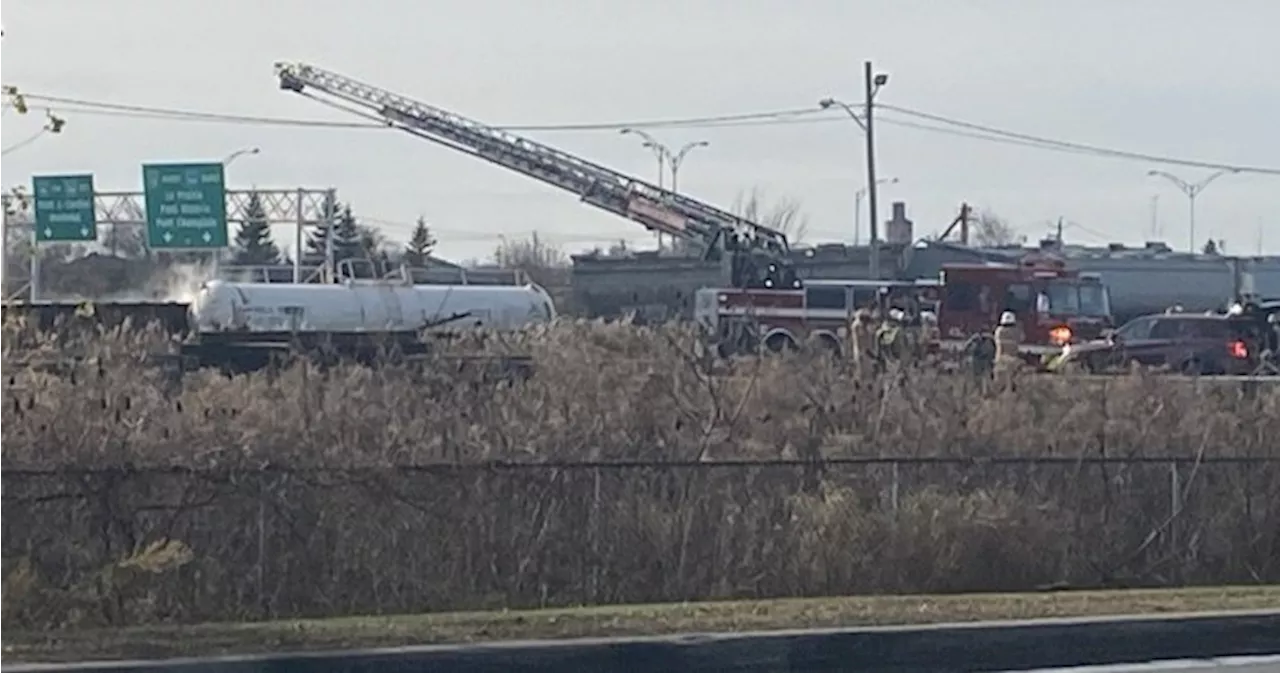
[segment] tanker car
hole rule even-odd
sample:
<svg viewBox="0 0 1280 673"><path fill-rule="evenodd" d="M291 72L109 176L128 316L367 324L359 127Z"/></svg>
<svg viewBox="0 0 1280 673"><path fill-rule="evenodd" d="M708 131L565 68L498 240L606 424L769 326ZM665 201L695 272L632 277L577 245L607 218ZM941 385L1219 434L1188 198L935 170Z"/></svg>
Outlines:
<svg viewBox="0 0 1280 673"><path fill-rule="evenodd" d="M349 280L335 284L244 283L214 280L204 283L189 307L190 341L182 346L182 354L198 365L231 365L235 370L255 369L265 365L276 352L325 349L346 356L363 357L393 347L402 355L420 355L431 349L427 333L444 334L475 328L506 330L553 321L557 315L550 295L539 286L413 285L398 281L369 281Z"/></svg>

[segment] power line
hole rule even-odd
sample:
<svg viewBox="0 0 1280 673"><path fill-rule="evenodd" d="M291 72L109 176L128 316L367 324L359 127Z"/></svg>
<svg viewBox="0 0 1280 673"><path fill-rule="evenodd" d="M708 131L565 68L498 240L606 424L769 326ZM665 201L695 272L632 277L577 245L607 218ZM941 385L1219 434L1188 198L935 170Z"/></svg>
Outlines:
<svg viewBox="0 0 1280 673"><path fill-rule="evenodd" d="M1049 138L1011 131L891 105L879 104L879 108L918 118L989 134L1043 145L1047 148L1052 147L1101 155L1157 163L1212 169L1223 169L1236 172L1280 175L1280 168L1235 165L1186 159L1121 150Z"/></svg>
<svg viewBox="0 0 1280 673"><path fill-rule="evenodd" d="M0 152L0 156L7 155L30 145L42 137L50 131L46 128L42 128L41 130L32 135L5 148Z"/></svg>
<svg viewBox="0 0 1280 673"><path fill-rule="evenodd" d="M270 125L332 127L337 128L390 128L385 122L343 122L207 112L76 99L27 93L25 97L30 100L73 107L67 109L80 108L80 112L117 112L122 116L147 115L164 118ZM522 125L496 125L491 128L506 131L612 131L627 127L638 128L682 127L713 125L755 121L772 121L818 115L824 112L816 107L711 116L654 120L566 124Z"/></svg>
<svg viewBox="0 0 1280 673"><path fill-rule="evenodd" d="M923 131L1023 147L1089 156L1271 175L1280 175L1280 168L1228 164L1142 153L1056 139L1011 131L893 105L876 104L883 110L941 125L932 125L888 116L879 118L884 123ZM28 100L57 104L65 111L86 114L173 121L323 128L364 129L386 129L394 127L366 113L340 108L370 118L369 122L350 122L222 113L117 103L35 94L24 94ZM832 114L817 107L698 117L589 123L525 125L494 125L492 129L510 132L579 132L616 131L622 128L711 128L848 122L847 116Z"/></svg>

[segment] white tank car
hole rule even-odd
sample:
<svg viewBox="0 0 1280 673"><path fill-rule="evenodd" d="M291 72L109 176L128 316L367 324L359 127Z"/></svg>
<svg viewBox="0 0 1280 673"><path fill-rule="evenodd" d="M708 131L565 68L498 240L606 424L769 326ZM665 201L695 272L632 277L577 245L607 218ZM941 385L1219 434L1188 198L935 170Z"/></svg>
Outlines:
<svg viewBox="0 0 1280 673"><path fill-rule="evenodd" d="M471 285L411 285L386 283L300 284L266 283L244 283L210 280L203 285L190 307L192 323L198 332L276 332L357 333L367 334L414 331L459 314L468 315L447 325L452 328L484 327L500 329L510 329L553 320L556 315L552 299L541 287L532 284L520 286Z"/></svg>

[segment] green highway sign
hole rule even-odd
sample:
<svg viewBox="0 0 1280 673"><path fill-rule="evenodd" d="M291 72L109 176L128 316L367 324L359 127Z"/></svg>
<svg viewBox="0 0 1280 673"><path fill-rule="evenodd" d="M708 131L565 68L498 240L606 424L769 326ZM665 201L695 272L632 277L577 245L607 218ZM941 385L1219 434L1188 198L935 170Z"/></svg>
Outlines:
<svg viewBox="0 0 1280 673"><path fill-rule="evenodd" d="M35 199L35 239L37 243L52 242L95 241L97 237L93 179L93 175L60 175L56 176L32 176L32 189Z"/></svg>
<svg viewBox="0 0 1280 673"><path fill-rule="evenodd" d="M214 249L228 247L224 169L221 163L200 164L150 164L142 166L147 229L147 245L153 249Z"/></svg>

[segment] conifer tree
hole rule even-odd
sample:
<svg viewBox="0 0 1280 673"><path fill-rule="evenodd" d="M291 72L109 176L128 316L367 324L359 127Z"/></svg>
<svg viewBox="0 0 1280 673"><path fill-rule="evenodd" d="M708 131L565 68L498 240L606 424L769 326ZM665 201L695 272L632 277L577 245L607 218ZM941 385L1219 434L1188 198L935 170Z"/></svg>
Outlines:
<svg viewBox="0 0 1280 673"><path fill-rule="evenodd" d="M278 247L273 240L265 209L258 194L252 193L246 205L245 218L235 234L233 260L233 264L247 266L258 266L275 265L281 263L282 256Z"/></svg>
<svg viewBox="0 0 1280 673"><path fill-rule="evenodd" d="M425 267L437 241L432 234L423 216L419 216L404 253L404 262L412 267Z"/></svg>

